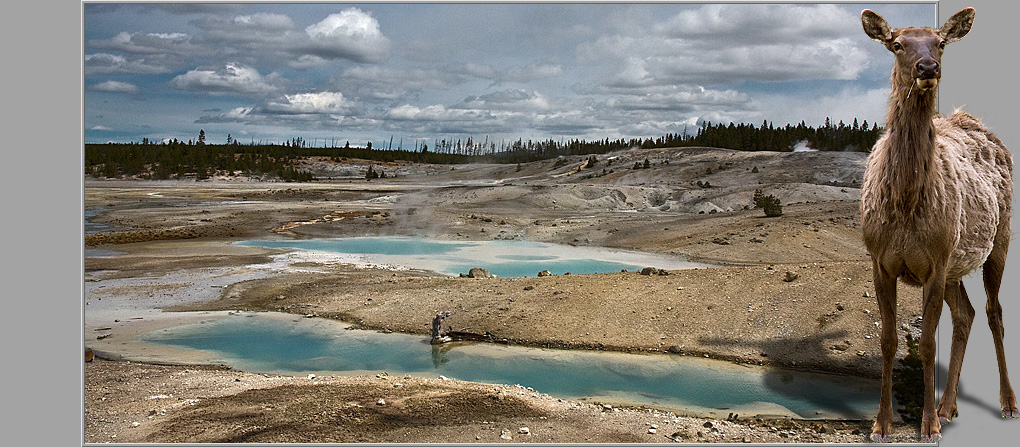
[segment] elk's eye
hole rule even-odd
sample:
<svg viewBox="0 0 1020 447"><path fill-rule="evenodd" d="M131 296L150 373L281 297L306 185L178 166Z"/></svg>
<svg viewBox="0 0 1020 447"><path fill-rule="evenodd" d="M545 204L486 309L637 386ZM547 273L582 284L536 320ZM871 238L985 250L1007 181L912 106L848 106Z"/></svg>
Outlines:
<svg viewBox="0 0 1020 447"><path fill-rule="evenodd" d="M941 41L939 44L939 49L944 49L946 46L947 42L945 41Z"/></svg>
<svg viewBox="0 0 1020 447"><path fill-rule="evenodd" d="M893 42L892 46L894 51L899 51L903 49L902 45L898 42Z"/></svg>

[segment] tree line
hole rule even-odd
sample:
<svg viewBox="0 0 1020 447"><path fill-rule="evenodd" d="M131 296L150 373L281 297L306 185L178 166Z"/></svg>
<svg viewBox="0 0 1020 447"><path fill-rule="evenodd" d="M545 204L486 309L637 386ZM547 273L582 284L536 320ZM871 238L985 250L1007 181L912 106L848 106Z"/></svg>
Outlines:
<svg viewBox="0 0 1020 447"><path fill-rule="evenodd" d="M85 144L84 159L86 174L96 177L113 178L123 176L136 176L149 179L193 178L197 180L203 180L217 174L232 176L239 174L277 177L286 181L308 181L313 179L312 174L298 170L292 166L299 156L281 146L245 146L237 144L219 145L187 143L175 140L158 144L147 141L136 143Z"/></svg>
<svg viewBox="0 0 1020 447"><path fill-rule="evenodd" d="M431 147L416 140L414 149L404 149L402 140L397 149L393 149L392 138L388 148L375 149L369 141L364 147L352 146L347 142L342 146L310 147L303 138L294 138L281 144L243 143L228 136L228 144L207 144L204 130L200 131L198 139L186 142L176 140L156 142L144 138L142 142L93 144L84 144L85 174L99 177L134 176L151 179L191 178L202 180L218 174L232 176L237 174L274 177L286 181L312 181L312 175L295 167L298 159L311 156L326 157L338 162L344 159L357 159L380 162L403 161L434 164L496 163L517 164L565 156L599 154L625 149L705 146L752 151L791 151L799 145L822 151L870 151L883 129L866 121L861 124L855 119L850 126L840 122L834 126L827 117L824 127L814 128L803 123L776 127L766 121L759 126L748 124L714 124L706 122L692 133L667 134L657 138L606 139L589 141L581 139L561 140L540 140L490 141L487 136L481 143L469 136L466 140L436 139Z"/></svg>

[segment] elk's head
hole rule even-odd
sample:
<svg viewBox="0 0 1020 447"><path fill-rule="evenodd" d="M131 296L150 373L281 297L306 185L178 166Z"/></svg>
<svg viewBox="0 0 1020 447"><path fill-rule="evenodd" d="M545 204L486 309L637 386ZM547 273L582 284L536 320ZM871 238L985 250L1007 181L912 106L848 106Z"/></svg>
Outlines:
<svg viewBox="0 0 1020 447"><path fill-rule="evenodd" d="M871 10L863 10L862 15L862 23L865 33L874 40L886 46L895 56L895 64L893 68L893 82L901 86L911 85L923 91L936 88L941 77L941 56L946 44L962 39L971 29L975 15L974 8L966 8L955 14L938 30L913 27L898 29L891 29L885 19Z"/></svg>

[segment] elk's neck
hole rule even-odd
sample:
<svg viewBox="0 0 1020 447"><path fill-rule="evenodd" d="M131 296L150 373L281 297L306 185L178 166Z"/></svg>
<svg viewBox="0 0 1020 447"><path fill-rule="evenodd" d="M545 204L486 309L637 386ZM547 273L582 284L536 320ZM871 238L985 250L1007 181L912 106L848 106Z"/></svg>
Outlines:
<svg viewBox="0 0 1020 447"><path fill-rule="evenodd" d="M886 118L888 137L888 165L890 170L887 177L894 197L893 204L900 212L912 213L933 194L932 182L934 178L932 174L936 156L935 149L935 127L932 121L936 111L936 89L921 91L917 88L899 87L893 93L893 98Z"/></svg>

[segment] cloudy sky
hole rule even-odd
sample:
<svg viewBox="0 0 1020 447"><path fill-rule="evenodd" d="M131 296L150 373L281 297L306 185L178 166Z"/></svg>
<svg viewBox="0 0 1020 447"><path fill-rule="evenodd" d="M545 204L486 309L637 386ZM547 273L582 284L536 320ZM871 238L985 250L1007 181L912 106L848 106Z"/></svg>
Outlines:
<svg viewBox="0 0 1020 447"><path fill-rule="evenodd" d="M195 139L202 128L211 143L225 143L228 134L241 141L283 142L297 136L321 146L324 141L383 144L403 140L405 148L439 139L511 140L643 138L694 129L703 122L794 123L822 124L825 119L883 123L892 55L861 32L860 10L872 8L896 26L935 26L935 3L889 4L350 4L87 4L83 5L83 131L85 142Z"/></svg>

